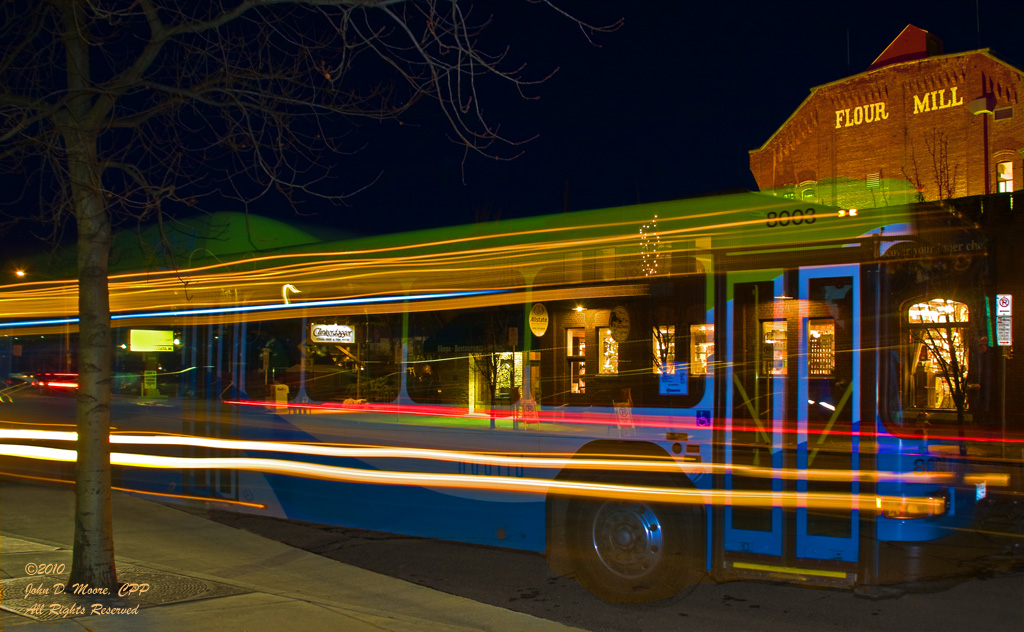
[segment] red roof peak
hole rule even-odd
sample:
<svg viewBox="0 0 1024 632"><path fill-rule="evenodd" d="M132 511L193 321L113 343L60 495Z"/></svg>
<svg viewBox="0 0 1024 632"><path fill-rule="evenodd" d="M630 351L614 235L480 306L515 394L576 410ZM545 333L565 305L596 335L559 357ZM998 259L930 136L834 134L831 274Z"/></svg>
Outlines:
<svg viewBox="0 0 1024 632"><path fill-rule="evenodd" d="M941 39L924 30L912 25L907 25L903 30L874 61L867 70L873 70L880 67L892 64L926 58L935 55L941 55L943 51L943 44Z"/></svg>

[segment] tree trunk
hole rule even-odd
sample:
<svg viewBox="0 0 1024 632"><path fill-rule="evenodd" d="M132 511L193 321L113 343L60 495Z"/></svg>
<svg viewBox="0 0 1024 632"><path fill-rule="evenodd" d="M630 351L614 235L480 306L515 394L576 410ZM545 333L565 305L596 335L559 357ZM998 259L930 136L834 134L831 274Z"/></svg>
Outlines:
<svg viewBox="0 0 1024 632"><path fill-rule="evenodd" d="M102 181L98 150L98 136L100 124L113 102L94 91L91 81L90 36L83 25L88 23L85 2L62 1L57 3L63 24L62 40L67 58L67 81L69 96L65 109L56 114L57 127L63 140L67 163L68 193L77 228L77 261L79 276L79 330L78 361L79 383L76 414L77 428L76 504L73 558L69 584L84 584L93 589L106 588L115 595L117 585L113 543L109 430L110 420L112 356L108 278L109 255L111 244L111 224Z"/></svg>
<svg viewBox="0 0 1024 632"><path fill-rule="evenodd" d="M108 277L108 266L111 237L110 219L104 201L96 157L95 135L70 129L64 136L68 154L72 201L78 229L79 314L77 429L76 503L73 560L69 584L87 584L91 588L108 588L114 593L117 585L113 543L109 427L111 399L111 366L112 358Z"/></svg>

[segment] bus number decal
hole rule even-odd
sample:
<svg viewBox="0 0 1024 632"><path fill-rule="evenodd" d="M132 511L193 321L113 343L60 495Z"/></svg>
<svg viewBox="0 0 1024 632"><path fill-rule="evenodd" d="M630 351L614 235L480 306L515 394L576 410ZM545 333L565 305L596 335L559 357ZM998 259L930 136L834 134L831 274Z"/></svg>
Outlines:
<svg viewBox="0 0 1024 632"><path fill-rule="evenodd" d="M768 220L765 224L770 228L778 226L782 227L790 225L812 224L816 221L814 208L809 208L805 210L796 209L791 212L786 210L778 212L770 211L767 215Z"/></svg>
<svg viewBox="0 0 1024 632"><path fill-rule="evenodd" d="M913 472L918 474L947 471L948 467L944 459L933 457L926 458L928 459L919 458L914 461L914 465Z"/></svg>

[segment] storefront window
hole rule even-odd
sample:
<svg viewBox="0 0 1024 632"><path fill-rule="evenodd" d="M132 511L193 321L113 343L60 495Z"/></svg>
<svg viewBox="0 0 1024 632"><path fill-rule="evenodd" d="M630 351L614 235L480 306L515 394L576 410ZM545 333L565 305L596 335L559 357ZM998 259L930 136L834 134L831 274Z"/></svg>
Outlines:
<svg viewBox="0 0 1024 632"><path fill-rule="evenodd" d="M612 330L609 328L603 328L599 330L600 352L600 361L599 372L602 374L613 374L618 373L618 343L612 335Z"/></svg>
<svg viewBox="0 0 1024 632"><path fill-rule="evenodd" d="M762 336L761 375L765 376L774 375L786 375L788 367L787 342L787 328L785 320L762 322Z"/></svg>
<svg viewBox="0 0 1024 632"><path fill-rule="evenodd" d="M653 371L656 374L668 373L669 374L674 373L675 369L675 329L674 325L661 325L653 327L652 338L652 349L654 358Z"/></svg>
<svg viewBox="0 0 1024 632"><path fill-rule="evenodd" d="M714 358L714 325L690 325L690 371L692 376L711 375Z"/></svg>
<svg viewBox="0 0 1024 632"><path fill-rule="evenodd" d="M570 392L574 394L585 394L585 379L586 369L585 365L586 347L585 330L581 328L569 328L567 332L567 353L570 372Z"/></svg>
<svg viewBox="0 0 1024 632"><path fill-rule="evenodd" d="M808 359L809 375L813 377L827 377L833 375L835 368L835 323L833 319L810 319L808 326Z"/></svg>
<svg viewBox="0 0 1024 632"><path fill-rule="evenodd" d="M522 353L505 352L498 354L498 361L496 365L497 371L497 379L496 384L498 389L507 390L513 387L521 387L523 378L522 357Z"/></svg>
<svg viewBox="0 0 1024 632"><path fill-rule="evenodd" d="M956 409L954 398L958 393L962 396L968 371L968 362L966 342L970 311L965 303L939 298L910 306L908 313L908 322L910 330L909 388L913 405L920 408Z"/></svg>

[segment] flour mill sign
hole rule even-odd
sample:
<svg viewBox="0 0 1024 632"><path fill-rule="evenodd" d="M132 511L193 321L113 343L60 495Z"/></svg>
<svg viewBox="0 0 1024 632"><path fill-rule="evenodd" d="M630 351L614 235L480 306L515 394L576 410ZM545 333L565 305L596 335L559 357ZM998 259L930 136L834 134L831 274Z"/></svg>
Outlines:
<svg viewBox="0 0 1024 632"><path fill-rule="evenodd" d="M888 119L887 102L880 101L860 106L835 110L835 129L858 126ZM958 86L953 86L948 89L944 88L923 93L913 95L913 114L916 115L960 106L964 104L964 96L958 96Z"/></svg>

